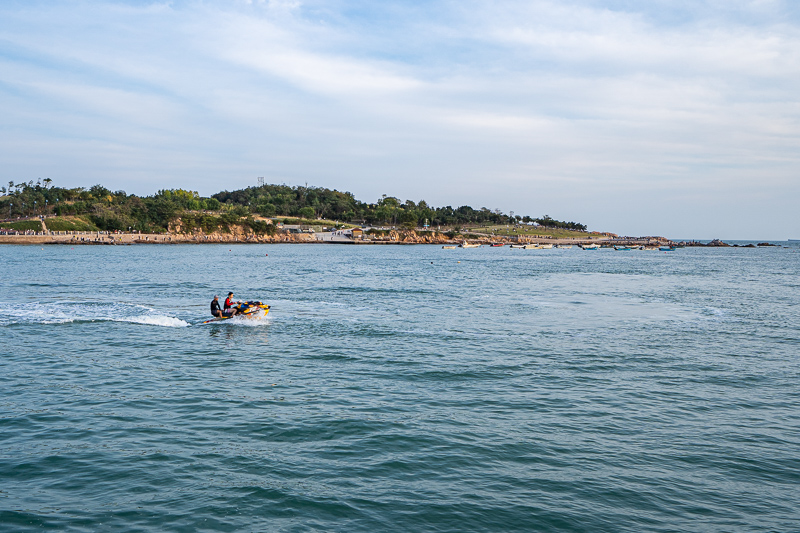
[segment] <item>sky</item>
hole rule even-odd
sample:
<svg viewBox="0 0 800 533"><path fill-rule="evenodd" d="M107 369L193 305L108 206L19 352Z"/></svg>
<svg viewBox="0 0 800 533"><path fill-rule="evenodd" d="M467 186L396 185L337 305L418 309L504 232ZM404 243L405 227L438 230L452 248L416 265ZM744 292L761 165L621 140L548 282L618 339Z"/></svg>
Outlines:
<svg viewBox="0 0 800 533"><path fill-rule="evenodd" d="M627 235L661 235L672 238L775 239L800 238L800 2L793 0L453 0L441 1L279 0L71 1L3 0L0 4L0 184L50 178L56 186L71 187L96 185L146 196L164 188L185 188L204 195L256 185L259 176L269 183L316 186L352 192L360 201L374 202L384 194L438 206L469 206L584 223L591 229Z"/></svg>

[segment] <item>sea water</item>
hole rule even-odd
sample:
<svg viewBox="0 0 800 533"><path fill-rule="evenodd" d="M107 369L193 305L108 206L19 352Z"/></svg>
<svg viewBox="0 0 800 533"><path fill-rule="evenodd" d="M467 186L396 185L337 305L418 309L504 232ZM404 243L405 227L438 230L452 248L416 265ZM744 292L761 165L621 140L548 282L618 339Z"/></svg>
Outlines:
<svg viewBox="0 0 800 533"><path fill-rule="evenodd" d="M672 252L595 250L443 249L438 246L230 245L137 246L0 246L0 530L5 531L398 531L800 531L800 246L787 248L686 248ZM231 291L236 299L260 299L273 307L264 321L233 320L205 325L212 297Z"/></svg>

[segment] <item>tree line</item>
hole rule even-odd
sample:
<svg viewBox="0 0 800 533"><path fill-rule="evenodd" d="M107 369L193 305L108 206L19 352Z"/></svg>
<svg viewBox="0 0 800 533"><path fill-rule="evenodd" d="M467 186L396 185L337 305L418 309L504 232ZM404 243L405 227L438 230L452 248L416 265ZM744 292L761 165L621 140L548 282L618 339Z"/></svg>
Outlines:
<svg viewBox="0 0 800 533"><path fill-rule="evenodd" d="M360 202L352 193L316 187L268 184L231 191L224 191L202 198L197 192L180 189L163 189L152 195L143 197L128 194L123 190L113 191L99 184L88 188L65 188L53 186L50 179L18 183L9 182L7 187L0 187L0 217L27 217L40 215L79 216L87 218L101 230L137 230L143 232L163 232L180 217L184 226L202 228L207 231L236 224L248 225L260 233L273 231L269 224L254 219L253 214L268 217L295 217L309 220L324 219L356 224L400 226L411 229L423 226L440 227L537 223L543 226L586 231L584 224L554 220L547 215L541 217L521 216L485 208L475 209L469 206L451 207L433 207L423 200L415 202L385 195L373 203Z"/></svg>
<svg viewBox="0 0 800 533"><path fill-rule="evenodd" d="M555 220L547 215L536 217L505 214L498 209L492 210L485 207L475 209L469 206L451 207L431 207L424 199L416 203L411 200L402 201L395 197L384 195L374 203L367 203L357 200L352 193L317 187L266 184L233 191L223 191L211 196L224 204L230 204L246 207L252 212L268 217L281 216L296 216L308 219L319 218L371 225L397 225L412 228L426 224L433 226L476 225L487 224L502 225L534 222L544 226L585 231L587 226L580 223Z"/></svg>

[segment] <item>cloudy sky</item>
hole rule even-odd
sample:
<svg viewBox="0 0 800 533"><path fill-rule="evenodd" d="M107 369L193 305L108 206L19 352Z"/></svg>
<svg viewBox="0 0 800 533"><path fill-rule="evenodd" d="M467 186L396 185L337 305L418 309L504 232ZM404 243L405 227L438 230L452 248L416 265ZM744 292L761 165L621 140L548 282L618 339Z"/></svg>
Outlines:
<svg viewBox="0 0 800 533"><path fill-rule="evenodd" d="M800 2L792 0L456 0L445 1L285 0L67 1L3 0L0 4L0 168L2 183L49 177L59 186L90 186L96 183L138 194L151 194L162 188L188 188L204 195L254 185L260 175L269 183L305 184L349 191L362 201L374 201L383 194L439 205L467 205L582 222L595 229L630 235L663 235L675 238L800 239Z"/></svg>

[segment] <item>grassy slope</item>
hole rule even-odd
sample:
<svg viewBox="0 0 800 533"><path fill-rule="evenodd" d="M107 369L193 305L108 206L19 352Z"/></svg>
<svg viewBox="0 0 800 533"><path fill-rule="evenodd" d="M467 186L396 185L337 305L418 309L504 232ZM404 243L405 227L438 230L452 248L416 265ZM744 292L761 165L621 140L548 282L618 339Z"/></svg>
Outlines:
<svg viewBox="0 0 800 533"><path fill-rule="evenodd" d="M22 231L26 231L30 230L37 231L42 231L42 226L40 220L26 220L28 221L8 222L0 222L0 227Z"/></svg>
<svg viewBox="0 0 800 533"><path fill-rule="evenodd" d="M45 223L50 231L97 231L98 229L95 225L80 217L75 217L70 216L66 217L54 217L45 219Z"/></svg>
<svg viewBox="0 0 800 533"><path fill-rule="evenodd" d="M468 231L476 233L494 234L500 236L514 236L521 235L534 237L545 236L549 236L555 238L570 238L572 237L585 239L591 236L591 233L577 231L565 229L551 228L546 229L541 227L531 226L510 227L502 225L500 226L486 226L475 228L463 229L464 232Z"/></svg>

